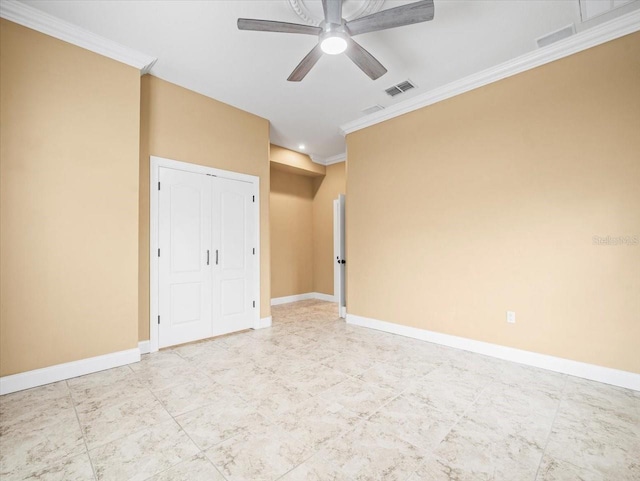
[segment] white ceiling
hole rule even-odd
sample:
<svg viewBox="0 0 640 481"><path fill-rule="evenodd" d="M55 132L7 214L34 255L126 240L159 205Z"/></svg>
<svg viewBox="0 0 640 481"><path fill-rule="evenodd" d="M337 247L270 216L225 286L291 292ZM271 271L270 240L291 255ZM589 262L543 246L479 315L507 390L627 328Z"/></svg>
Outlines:
<svg viewBox="0 0 640 481"><path fill-rule="evenodd" d="M235 24L238 17L256 18L303 23L286 0L221 0L199 1L137 0L24 0L25 3L126 46L158 58L151 71L153 75L271 120L271 142L295 150L302 143L306 145L305 153L324 159L343 153L346 145L338 127L363 115L361 110L376 104L388 106L519 56L537 48L535 39L572 23L580 23L579 0L435 0L435 19L430 22L361 35L355 38L388 69L388 73L375 81L371 80L344 55L323 57L302 82L292 83L285 80L296 65L315 45L316 37L304 35L238 31ZM391 99L384 92L385 88L410 78L419 88ZM382 10L403 4L409 1L385 0ZM311 10L321 12L320 0L305 0ZM362 0L345 0L354 4Z"/></svg>

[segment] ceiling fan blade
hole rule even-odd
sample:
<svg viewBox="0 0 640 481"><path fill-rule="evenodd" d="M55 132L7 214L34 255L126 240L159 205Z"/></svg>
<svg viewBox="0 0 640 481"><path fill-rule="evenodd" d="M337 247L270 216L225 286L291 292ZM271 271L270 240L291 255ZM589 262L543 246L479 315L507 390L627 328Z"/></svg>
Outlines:
<svg viewBox="0 0 640 481"><path fill-rule="evenodd" d="M356 42L349 38L348 43L348 47L345 53L359 68L373 80L375 80L385 74L387 70L381 63L366 50Z"/></svg>
<svg viewBox="0 0 640 481"><path fill-rule="evenodd" d="M298 24L276 21L252 19L238 18L237 25L239 30L263 31L270 32L293 33L313 35L318 35L322 32L322 28L313 26Z"/></svg>
<svg viewBox="0 0 640 481"><path fill-rule="evenodd" d="M428 21L434 19L434 5L433 0L423 0L382 11L350 21L346 25L351 35L357 35L370 32L388 29L416 23Z"/></svg>
<svg viewBox="0 0 640 481"><path fill-rule="evenodd" d="M293 82L298 82L302 80L308 73L321 57L323 53L321 49L320 44L318 44L308 53L293 71L290 75L287 80Z"/></svg>
<svg viewBox="0 0 640 481"><path fill-rule="evenodd" d="M342 0L322 0L323 10L325 15L325 19L326 23L338 24L339 26L342 22Z"/></svg>

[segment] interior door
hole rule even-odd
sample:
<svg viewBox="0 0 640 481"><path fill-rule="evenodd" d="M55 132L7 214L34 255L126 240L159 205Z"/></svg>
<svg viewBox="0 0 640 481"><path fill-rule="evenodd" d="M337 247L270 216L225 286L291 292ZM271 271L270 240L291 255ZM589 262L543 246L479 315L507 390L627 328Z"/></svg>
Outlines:
<svg viewBox="0 0 640 481"><path fill-rule="evenodd" d="M334 255L336 262L334 266L334 294L338 303L339 315L342 319L346 317L346 261L345 257L346 253L345 244L345 195L340 194L338 199L334 200Z"/></svg>
<svg viewBox="0 0 640 481"><path fill-rule="evenodd" d="M159 172L160 185L159 199L159 347L180 344L212 336L211 310L212 288L211 263L211 176L160 167Z"/></svg>
<svg viewBox="0 0 640 481"><path fill-rule="evenodd" d="M252 327L256 311L259 307L259 299L254 291L255 277L258 272L256 261L257 218L255 198L257 191L253 184L235 180L213 177L213 240L215 264L214 269L213 316L214 336L245 329Z"/></svg>

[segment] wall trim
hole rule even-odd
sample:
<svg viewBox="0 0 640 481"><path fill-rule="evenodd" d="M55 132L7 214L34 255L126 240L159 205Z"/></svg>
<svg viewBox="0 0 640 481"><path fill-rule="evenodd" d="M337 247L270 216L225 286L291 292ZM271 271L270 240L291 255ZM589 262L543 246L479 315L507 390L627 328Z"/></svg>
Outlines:
<svg viewBox="0 0 640 481"><path fill-rule="evenodd" d="M7 376L0 377L0 395L7 394L72 378L100 371L133 363L140 361L140 351L138 347L126 350L65 363Z"/></svg>
<svg viewBox="0 0 640 481"><path fill-rule="evenodd" d="M321 157L314 155L309 155L309 156L313 162L326 166L346 161L346 153L341 153L336 155L324 158L325 157Z"/></svg>
<svg viewBox="0 0 640 481"><path fill-rule="evenodd" d="M141 355L150 353L150 340L139 341L138 346Z"/></svg>
<svg viewBox="0 0 640 481"><path fill-rule="evenodd" d="M345 162L347 157L345 152L337 155L335 155L324 159L324 165L326 166L331 165L342 162Z"/></svg>
<svg viewBox="0 0 640 481"><path fill-rule="evenodd" d="M346 323L421 340L454 348L477 353L505 360L604 383L629 389L640 391L640 374L605 367L499 345L422 329L359 316L347 313Z"/></svg>
<svg viewBox="0 0 640 481"><path fill-rule="evenodd" d="M260 319L256 321L254 321L254 324L253 329L255 330L259 329L268 328L272 326L272 316L268 316Z"/></svg>
<svg viewBox="0 0 640 481"><path fill-rule="evenodd" d="M149 72L157 58L142 53L91 32L78 26L60 19L16 0L3 0L0 4L0 17L61 40L136 68L143 75Z"/></svg>
<svg viewBox="0 0 640 481"><path fill-rule="evenodd" d="M340 131L345 135L405 114L495 82L582 51L640 30L640 11L634 11L576 34L557 42L495 66L390 106L383 110L346 123L340 126Z"/></svg>
<svg viewBox="0 0 640 481"><path fill-rule="evenodd" d="M322 293L314 292L310 292L308 293L300 294L275 298L271 298L271 306L274 306L294 302L313 299L331 302L336 302L335 296Z"/></svg>
<svg viewBox="0 0 640 481"><path fill-rule="evenodd" d="M334 295L331 295L322 293L314 292L313 295L314 295L313 299L320 300L330 302L337 302L337 301Z"/></svg>
<svg viewBox="0 0 640 481"><path fill-rule="evenodd" d="M276 298L271 298L271 306L279 305L294 302L305 300L314 299L313 293L311 292L302 294L287 296Z"/></svg>

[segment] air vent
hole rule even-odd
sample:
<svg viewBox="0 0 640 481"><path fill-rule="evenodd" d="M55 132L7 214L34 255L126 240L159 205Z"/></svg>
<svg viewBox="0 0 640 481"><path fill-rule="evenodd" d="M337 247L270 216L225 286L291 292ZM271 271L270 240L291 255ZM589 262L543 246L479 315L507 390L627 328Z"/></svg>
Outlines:
<svg viewBox="0 0 640 481"><path fill-rule="evenodd" d="M379 111L384 109L384 107L378 104L377 104L363 110L362 113L365 113L363 114L368 115Z"/></svg>
<svg viewBox="0 0 640 481"><path fill-rule="evenodd" d="M576 33L574 23L563 28L550 33L537 39L536 40L539 49L552 44L566 38L570 37Z"/></svg>
<svg viewBox="0 0 640 481"><path fill-rule="evenodd" d="M411 89L415 88L415 85L409 80L405 80L407 81L402 82L391 87L386 89L385 91L389 96L394 97Z"/></svg>

